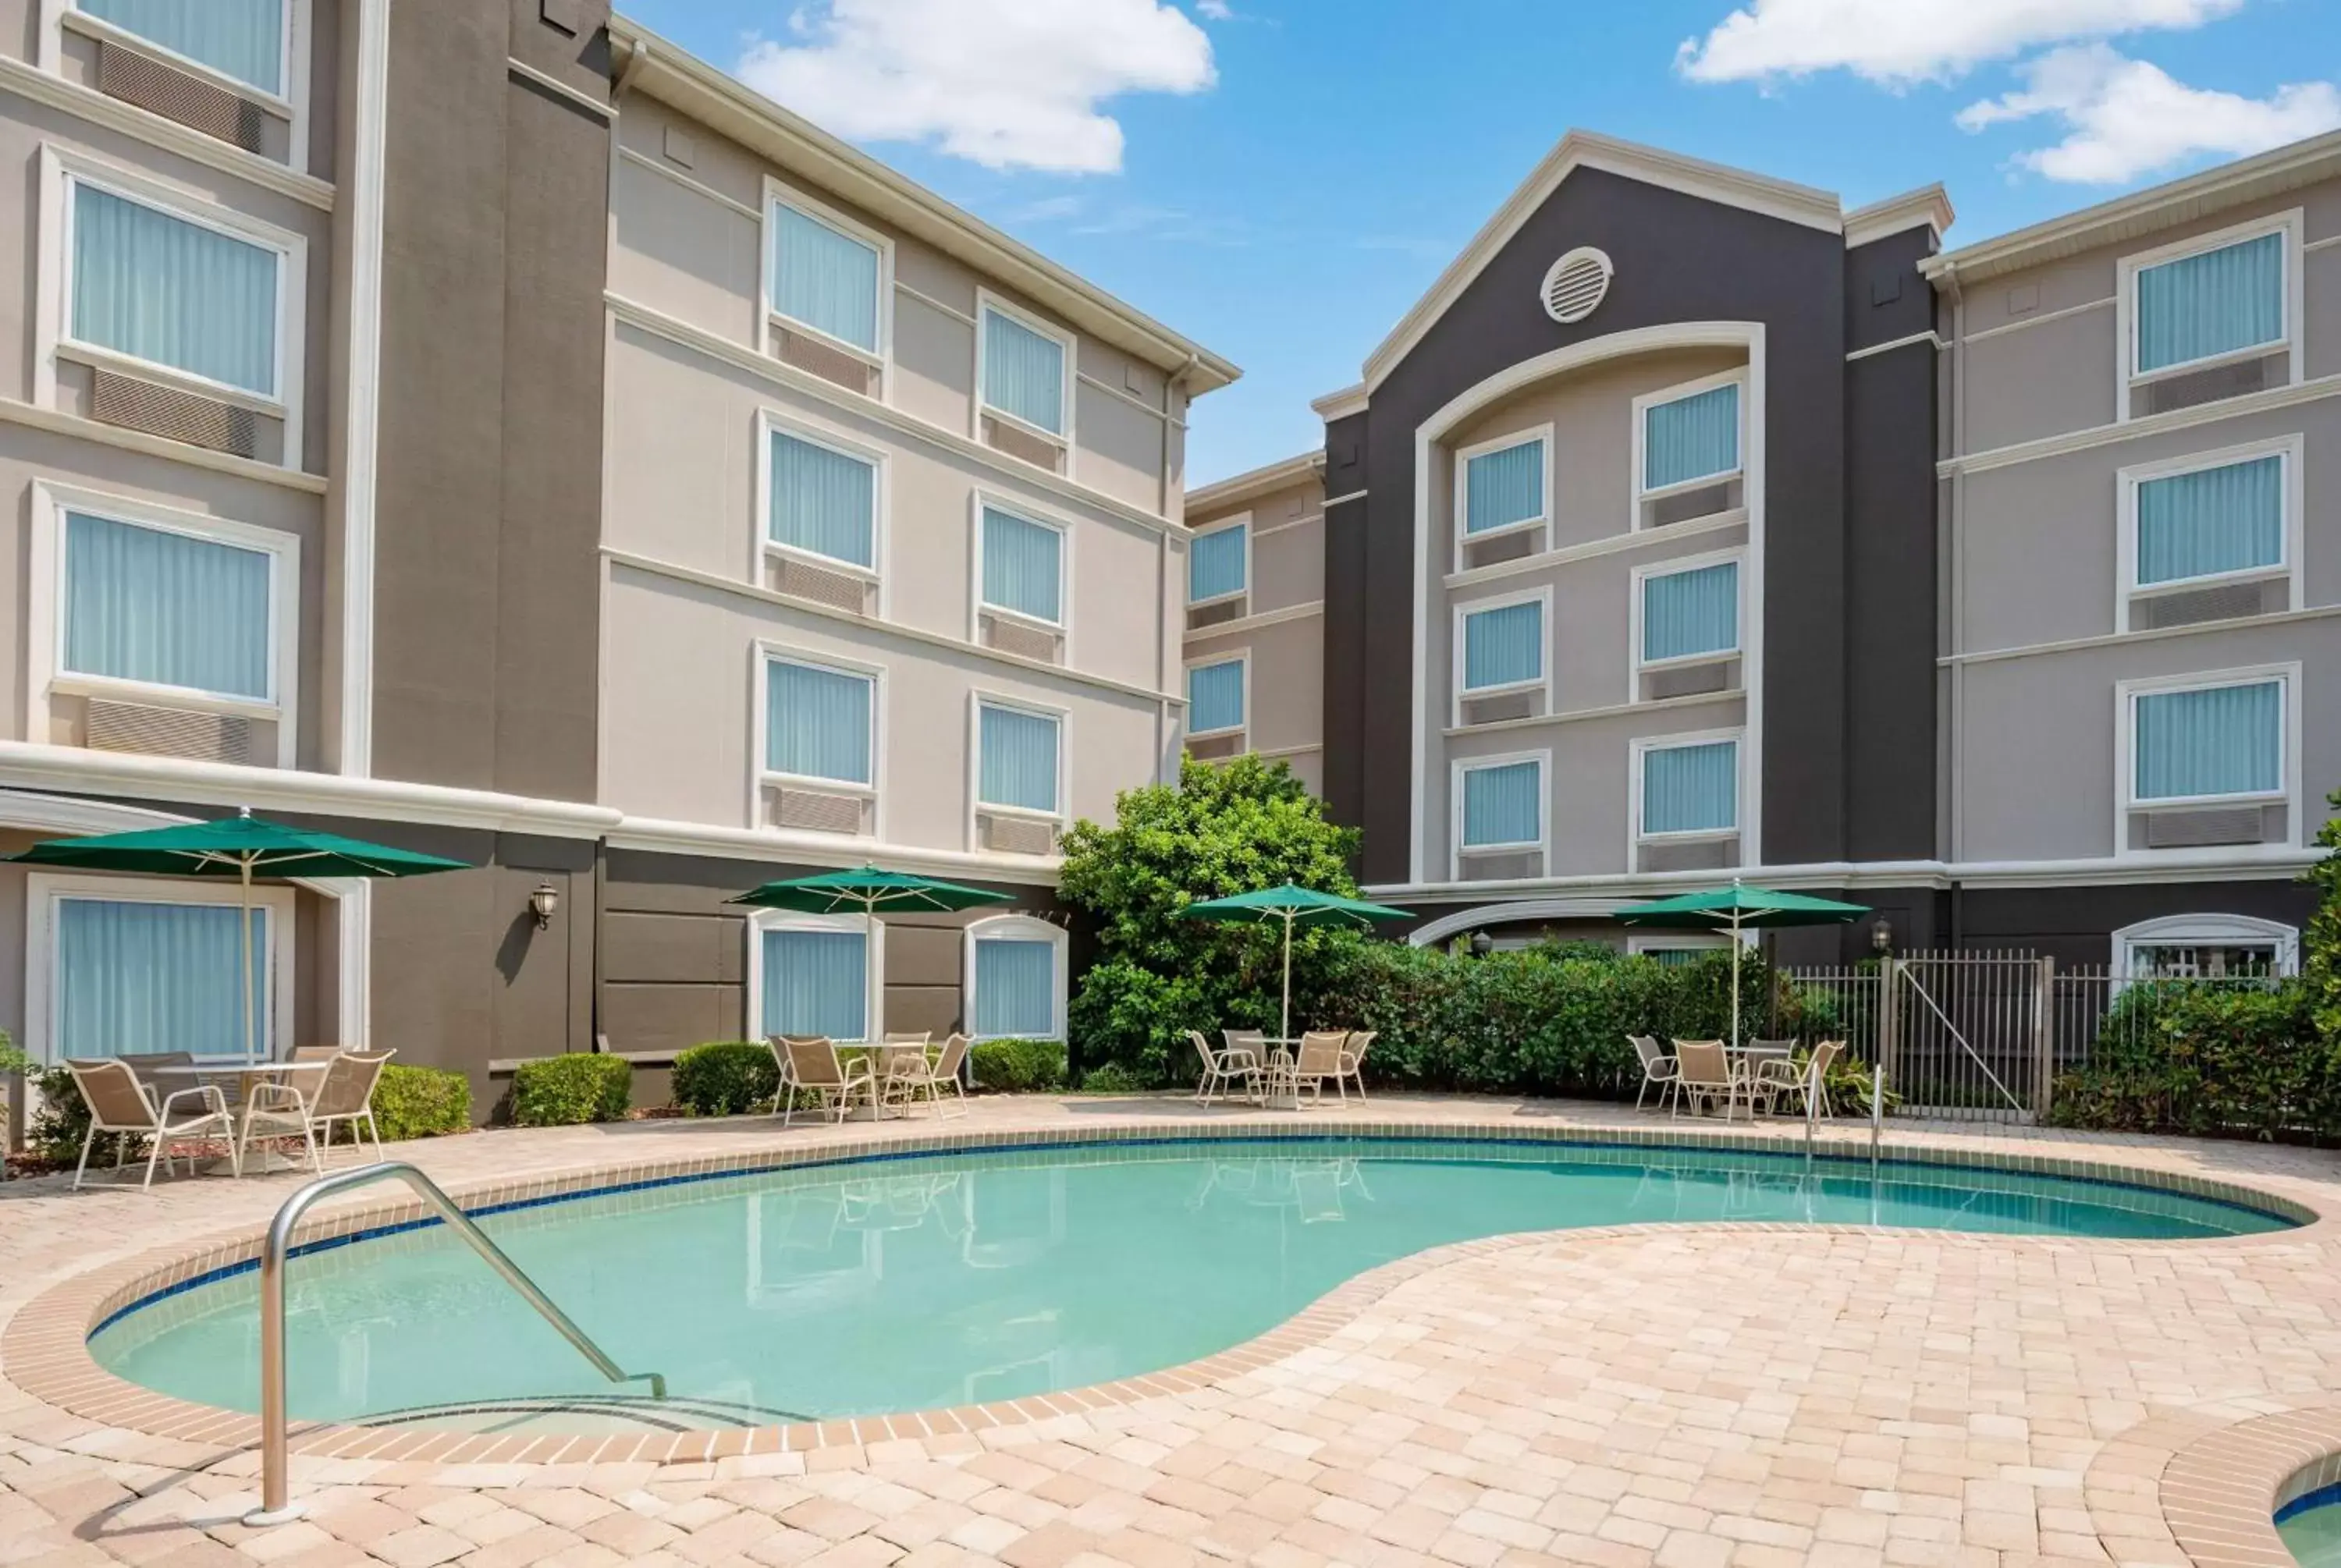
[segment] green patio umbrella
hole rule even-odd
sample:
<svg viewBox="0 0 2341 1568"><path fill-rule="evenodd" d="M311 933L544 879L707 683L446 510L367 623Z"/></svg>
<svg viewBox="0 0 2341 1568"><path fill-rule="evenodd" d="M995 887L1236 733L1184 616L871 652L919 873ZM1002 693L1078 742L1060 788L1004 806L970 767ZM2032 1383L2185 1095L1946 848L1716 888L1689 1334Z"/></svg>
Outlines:
<svg viewBox="0 0 2341 1568"><path fill-rule="evenodd" d="M237 878L241 888L241 938L247 1059L257 1059L254 969L250 931L250 890L254 877L389 878L471 868L466 863L254 818L246 809L234 818L123 833L44 841L8 859L22 863L136 873Z"/></svg>
<svg viewBox="0 0 2341 1568"><path fill-rule="evenodd" d="M1181 912L1189 918L1221 921L1283 921L1283 989L1280 1036L1290 1039L1290 999L1291 938L1294 928L1365 924L1375 921L1412 918L1410 911L1298 887L1289 882L1281 886L1191 904Z"/></svg>
<svg viewBox="0 0 2341 1568"><path fill-rule="evenodd" d="M1850 922L1869 912L1866 907L1794 893L1747 887L1737 878L1729 888L1694 892L1620 909L1617 917L1624 925L1718 931L1728 937L1732 959L1732 1001L1731 1040L1736 1044L1739 1037L1741 931Z"/></svg>
<svg viewBox="0 0 2341 1568"><path fill-rule="evenodd" d="M914 874L886 871L867 864L862 868L820 873L766 883L727 902L817 914L858 913L872 917L887 910L952 912L1014 900L1012 895L942 881Z"/></svg>

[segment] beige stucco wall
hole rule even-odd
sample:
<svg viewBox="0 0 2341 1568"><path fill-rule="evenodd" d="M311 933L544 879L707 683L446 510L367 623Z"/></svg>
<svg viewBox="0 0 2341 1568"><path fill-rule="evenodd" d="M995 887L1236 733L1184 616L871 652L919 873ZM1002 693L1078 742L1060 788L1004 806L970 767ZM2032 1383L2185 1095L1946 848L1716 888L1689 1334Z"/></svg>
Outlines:
<svg viewBox="0 0 2341 1568"><path fill-rule="evenodd" d="M1198 531L1241 516L1250 531L1250 615L1228 629L1206 628L1185 636L1184 660L1191 665L1241 655L1250 659L1246 745L1251 750L1285 760L1310 789L1321 789L1323 727L1323 621L1325 530L1322 482L1312 475L1266 491L1190 509L1188 525ZM1178 583L1182 617L1185 579L1182 570Z"/></svg>

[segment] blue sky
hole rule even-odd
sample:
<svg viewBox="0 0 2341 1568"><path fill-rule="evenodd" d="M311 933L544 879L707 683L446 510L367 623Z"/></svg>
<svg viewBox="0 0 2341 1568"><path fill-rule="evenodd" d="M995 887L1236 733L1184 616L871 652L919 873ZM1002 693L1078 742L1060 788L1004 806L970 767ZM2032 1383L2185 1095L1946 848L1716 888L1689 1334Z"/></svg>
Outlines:
<svg viewBox="0 0 2341 1568"><path fill-rule="evenodd" d="M1353 381L1365 356L1558 137L1573 124L1835 191L1851 206L1940 178L1959 211L1950 243L1967 243L2239 154L2341 125L2341 6L2333 0L630 0L627 14L748 79L945 195L1243 366L1246 378L1195 405L1189 481L1198 484L1314 447L1321 433L1308 401Z"/></svg>

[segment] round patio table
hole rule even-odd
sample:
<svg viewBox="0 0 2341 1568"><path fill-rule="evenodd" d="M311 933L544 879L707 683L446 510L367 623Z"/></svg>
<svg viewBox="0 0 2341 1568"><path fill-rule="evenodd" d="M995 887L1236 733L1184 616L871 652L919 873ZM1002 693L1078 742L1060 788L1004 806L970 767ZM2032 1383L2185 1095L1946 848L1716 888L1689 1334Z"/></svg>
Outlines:
<svg viewBox="0 0 2341 1568"><path fill-rule="evenodd" d="M231 1112L241 1121L257 1084L281 1081L287 1074L312 1074L322 1077L330 1062L271 1062L203 1063L175 1064L143 1069L142 1077L196 1080L235 1078L237 1086L231 1098ZM280 1156L264 1144L260 1151L259 1173L267 1174L299 1168L301 1162ZM239 1175L233 1157L213 1160L204 1170L210 1175Z"/></svg>

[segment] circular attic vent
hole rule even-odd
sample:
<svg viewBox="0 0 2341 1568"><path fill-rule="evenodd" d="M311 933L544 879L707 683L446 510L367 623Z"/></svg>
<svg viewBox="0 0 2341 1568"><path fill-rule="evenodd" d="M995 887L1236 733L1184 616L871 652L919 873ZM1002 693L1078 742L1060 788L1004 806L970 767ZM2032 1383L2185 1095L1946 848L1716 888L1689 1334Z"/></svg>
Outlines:
<svg viewBox="0 0 2341 1568"><path fill-rule="evenodd" d="M1554 320L1564 324L1574 324L1589 317L1602 303L1614 271L1610 257L1596 247L1579 247L1564 253L1546 274L1540 292L1544 308Z"/></svg>

